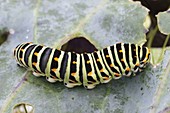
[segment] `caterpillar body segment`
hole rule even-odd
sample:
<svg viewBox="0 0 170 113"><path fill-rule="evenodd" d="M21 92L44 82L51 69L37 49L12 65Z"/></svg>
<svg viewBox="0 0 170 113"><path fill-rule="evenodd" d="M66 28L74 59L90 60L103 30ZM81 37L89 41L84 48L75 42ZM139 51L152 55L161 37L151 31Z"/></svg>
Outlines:
<svg viewBox="0 0 170 113"><path fill-rule="evenodd" d="M14 50L14 55L18 64L26 68L27 69L32 70L35 76L45 76L49 82L54 82L58 81L63 82L65 86L71 88L77 86L83 85L85 88L90 89L94 88L97 84L104 83L108 83L112 79L118 79L124 76L129 76L138 72L142 70L146 65L149 61L150 57L150 52L147 47L139 46L135 44L125 43L121 43L115 44L104 49L91 53L79 54L71 52L67 52L44 46L38 44L28 43L24 43L17 46Z"/></svg>

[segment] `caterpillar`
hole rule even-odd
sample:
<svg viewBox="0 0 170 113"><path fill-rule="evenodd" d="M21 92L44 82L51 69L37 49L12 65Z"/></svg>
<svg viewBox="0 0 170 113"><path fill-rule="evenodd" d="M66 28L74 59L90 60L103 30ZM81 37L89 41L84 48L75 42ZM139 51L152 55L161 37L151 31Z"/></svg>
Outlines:
<svg viewBox="0 0 170 113"><path fill-rule="evenodd" d="M118 43L108 47L101 50L96 51L92 53L86 53L80 54L73 52L67 52L63 51L53 48L42 45L31 43L22 43L17 46L14 50L14 57L16 58L17 64L30 70L33 71L33 75L38 76L45 76L48 81L52 83L58 81L63 82L66 87L71 88L77 86L83 85L85 88L90 89L94 88L97 84L104 83L108 83L112 79L118 79L124 76L128 76L135 75L146 67L146 65L149 61L150 57L150 50L146 47L135 44L127 43Z"/></svg>

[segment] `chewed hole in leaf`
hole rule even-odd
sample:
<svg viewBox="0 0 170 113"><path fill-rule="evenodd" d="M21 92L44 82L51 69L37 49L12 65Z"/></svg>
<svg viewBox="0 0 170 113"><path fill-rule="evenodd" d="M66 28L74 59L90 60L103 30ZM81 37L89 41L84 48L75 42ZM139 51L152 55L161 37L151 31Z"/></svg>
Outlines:
<svg viewBox="0 0 170 113"><path fill-rule="evenodd" d="M91 53L97 50L97 48L88 40L84 37L76 37L70 40L66 43L62 45L61 50L68 52L84 53Z"/></svg>
<svg viewBox="0 0 170 113"><path fill-rule="evenodd" d="M31 104L25 103L20 103L16 105L15 105L13 109L13 112L11 113L34 113L34 108Z"/></svg>

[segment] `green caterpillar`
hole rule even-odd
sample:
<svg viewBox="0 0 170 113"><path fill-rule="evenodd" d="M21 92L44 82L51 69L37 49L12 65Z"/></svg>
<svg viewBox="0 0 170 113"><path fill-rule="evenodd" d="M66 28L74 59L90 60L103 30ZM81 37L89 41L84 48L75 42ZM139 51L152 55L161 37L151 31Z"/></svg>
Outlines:
<svg viewBox="0 0 170 113"><path fill-rule="evenodd" d="M83 85L85 88L90 89L94 88L97 84L104 83L108 83L112 79L118 79L124 76L129 76L138 72L142 70L146 65L149 61L150 57L150 51L147 47L139 46L135 44L125 43L118 43L101 50L90 53L79 54L72 52L67 52L44 46L38 44L28 43L24 43L17 46L14 50L14 55L18 64L28 69L32 70L35 76L46 76L46 79L50 82L63 81L65 86L71 88L75 86Z"/></svg>

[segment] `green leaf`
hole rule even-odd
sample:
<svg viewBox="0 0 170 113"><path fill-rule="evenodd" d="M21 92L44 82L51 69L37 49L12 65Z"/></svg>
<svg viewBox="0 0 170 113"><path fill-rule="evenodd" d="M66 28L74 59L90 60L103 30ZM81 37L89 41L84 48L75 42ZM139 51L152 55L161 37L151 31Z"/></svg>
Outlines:
<svg viewBox="0 0 170 113"><path fill-rule="evenodd" d="M145 37L143 24L147 11L138 3L125 0L118 1L100 0L101 1L93 0L84 1L76 0L48 0L44 1L38 0L26 0L22 1L18 0L6 1L0 3L1 10L0 11L0 28L7 27L15 31L14 35L10 35L6 42L0 46L0 87L0 113L10 113L15 106L21 103L26 103L29 105L33 106L35 113L71 113L100 112L125 113L129 112L134 113L154 113L162 110L169 106L169 75L169 65L170 57L169 59L170 50L167 49L160 65L155 68L150 65L142 72L135 77L129 78L122 78L118 80L113 80L107 84L99 85L94 90L87 90L82 87L77 87L70 89L66 88L62 83L57 83L53 84L48 82L43 78L38 78L33 76L32 73L16 65L15 59L13 57L12 51L19 43L32 41L38 43L58 48L65 43L76 36L84 36L89 40L99 49L112 45L118 42L128 42L140 44L145 41Z"/></svg>
<svg viewBox="0 0 170 113"><path fill-rule="evenodd" d="M170 23L169 19L170 21L170 8L168 11L164 12L158 14L158 22L160 29L161 32L168 34L170 33L170 27L169 29Z"/></svg>

